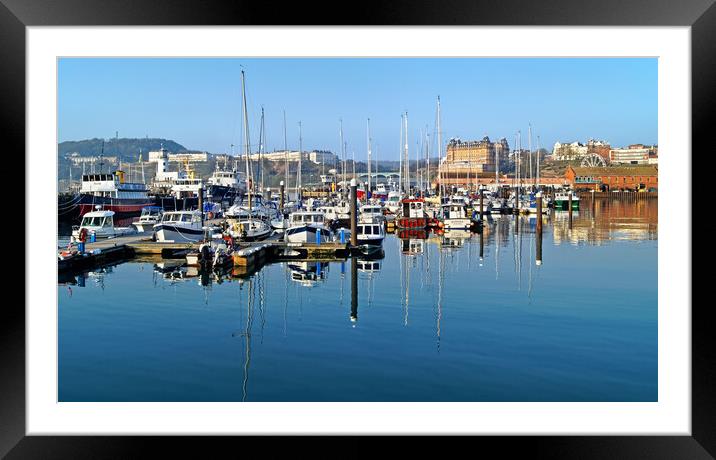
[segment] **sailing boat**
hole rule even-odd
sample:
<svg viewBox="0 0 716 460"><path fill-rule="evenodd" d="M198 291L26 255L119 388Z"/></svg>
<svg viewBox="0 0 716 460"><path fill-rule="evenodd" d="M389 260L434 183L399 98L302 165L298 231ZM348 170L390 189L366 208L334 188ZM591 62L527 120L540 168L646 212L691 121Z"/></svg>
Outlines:
<svg viewBox="0 0 716 460"><path fill-rule="evenodd" d="M242 93L244 136L244 149L247 184L248 206L248 214L247 218L238 220L232 219L226 221L229 225L228 232L232 237L245 241L256 241L264 239L270 235L272 231L271 227L263 220L254 218L254 209L252 205L252 195L254 182L250 162L250 148L247 105L246 101L245 82L245 74L243 70L241 71Z"/></svg>

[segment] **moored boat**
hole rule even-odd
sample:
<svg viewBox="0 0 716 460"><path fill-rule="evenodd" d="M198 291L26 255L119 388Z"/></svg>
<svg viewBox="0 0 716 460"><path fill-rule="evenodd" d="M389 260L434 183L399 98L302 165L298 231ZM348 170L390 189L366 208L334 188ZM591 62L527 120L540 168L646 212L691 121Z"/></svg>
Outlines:
<svg viewBox="0 0 716 460"><path fill-rule="evenodd" d="M157 241L162 242L175 242L179 243L186 242L194 242L201 241L204 237L205 232L202 223L201 213L198 211L168 211L163 214L160 222L153 226L153 230L156 236Z"/></svg>

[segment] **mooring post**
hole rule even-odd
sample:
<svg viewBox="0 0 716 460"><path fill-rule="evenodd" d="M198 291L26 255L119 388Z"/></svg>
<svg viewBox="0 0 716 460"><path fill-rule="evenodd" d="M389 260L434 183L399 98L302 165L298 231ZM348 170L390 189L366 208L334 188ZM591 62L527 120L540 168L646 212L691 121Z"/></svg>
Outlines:
<svg viewBox="0 0 716 460"><path fill-rule="evenodd" d="M358 277L357 270L357 258L353 257L351 260L351 307L350 320L353 324L357 321L358 301L358 296L357 281Z"/></svg>
<svg viewBox="0 0 716 460"><path fill-rule="evenodd" d="M284 210L284 194L285 188L284 181L280 181L280 193L279 202L280 200L279 208L281 213L283 214Z"/></svg>
<svg viewBox="0 0 716 460"><path fill-rule="evenodd" d="M542 236L543 234L541 225L539 225L538 228L536 235L536 265L538 266L542 265ZM539 218L541 221L541 216Z"/></svg>
<svg viewBox="0 0 716 460"><path fill-rule="evenodd" d="M536 227L538 233L542 232L542 193L538 192L536 196L537 218Z"/></svg>
<svg viewBox="0 0 716 460"><path fill-rule="evenodd" d="M203 188L199 186L198 193L198 207L200 212L202 227L204 222L203 201Z"/></svg>
<svg viewBox="0 0 716 460"><path fill-rule="evenodd" d="M481 187L480 192L480 220L483 221L484 221L484 191Z"/></svg>
<svg viewBox="0 0 716 460"><path fill-rule="evenodd" d="M573 191L570 190L568 200L568 211L569 225L569 229L573 228L572 227L572 218L573 214L572 207L573 202L572 197Z"/></svg>
<svg viewBox="0 0 716 460"><path fill-rule="evenodd" d="M351 241L351 245L354 247L358 245L357 238L357 184L355 179L351 179L350 186L350 194L351 192L350 203L351 233L350 237Z"/></svg>
<svg viewBox="0 0 716 460"><path fill-rule="evenodd" d="M484 225L480 227L479 232L479 237L480 247L479 256L481 262L483 260L484 250Z"/></svg>

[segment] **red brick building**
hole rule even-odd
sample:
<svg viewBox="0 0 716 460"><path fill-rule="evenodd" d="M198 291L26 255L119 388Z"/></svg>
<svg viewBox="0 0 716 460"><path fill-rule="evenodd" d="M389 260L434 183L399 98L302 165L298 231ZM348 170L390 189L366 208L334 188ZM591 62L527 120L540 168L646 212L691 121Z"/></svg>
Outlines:
<svg viewBox="0 0 716 460"><path fill-rule="evenodd" d="M652 165L645 165L643 166L637 166L601 167L589 168L568 166L565 175L566 181L575 189L589 189L609 191L618 190L658 189L658 170L656 166Z"/></svg>

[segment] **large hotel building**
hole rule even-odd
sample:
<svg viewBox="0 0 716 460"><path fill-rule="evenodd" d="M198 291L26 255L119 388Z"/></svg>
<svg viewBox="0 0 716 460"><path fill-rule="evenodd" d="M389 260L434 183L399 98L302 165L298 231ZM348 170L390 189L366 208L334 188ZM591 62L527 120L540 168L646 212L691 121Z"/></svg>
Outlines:
<svg viewBox="0 0 716 460"><path fill-rule="evenodd" d="M451 139L448 144L445 158L441 162L439 169L439 181L446 185L467 185L474 184L477 177L494 177L496 170L496 159L502 164L507 162L510 152L508 143L505 138L493 143L487 136L477 141L462 141L458 139Z"/></svg>

